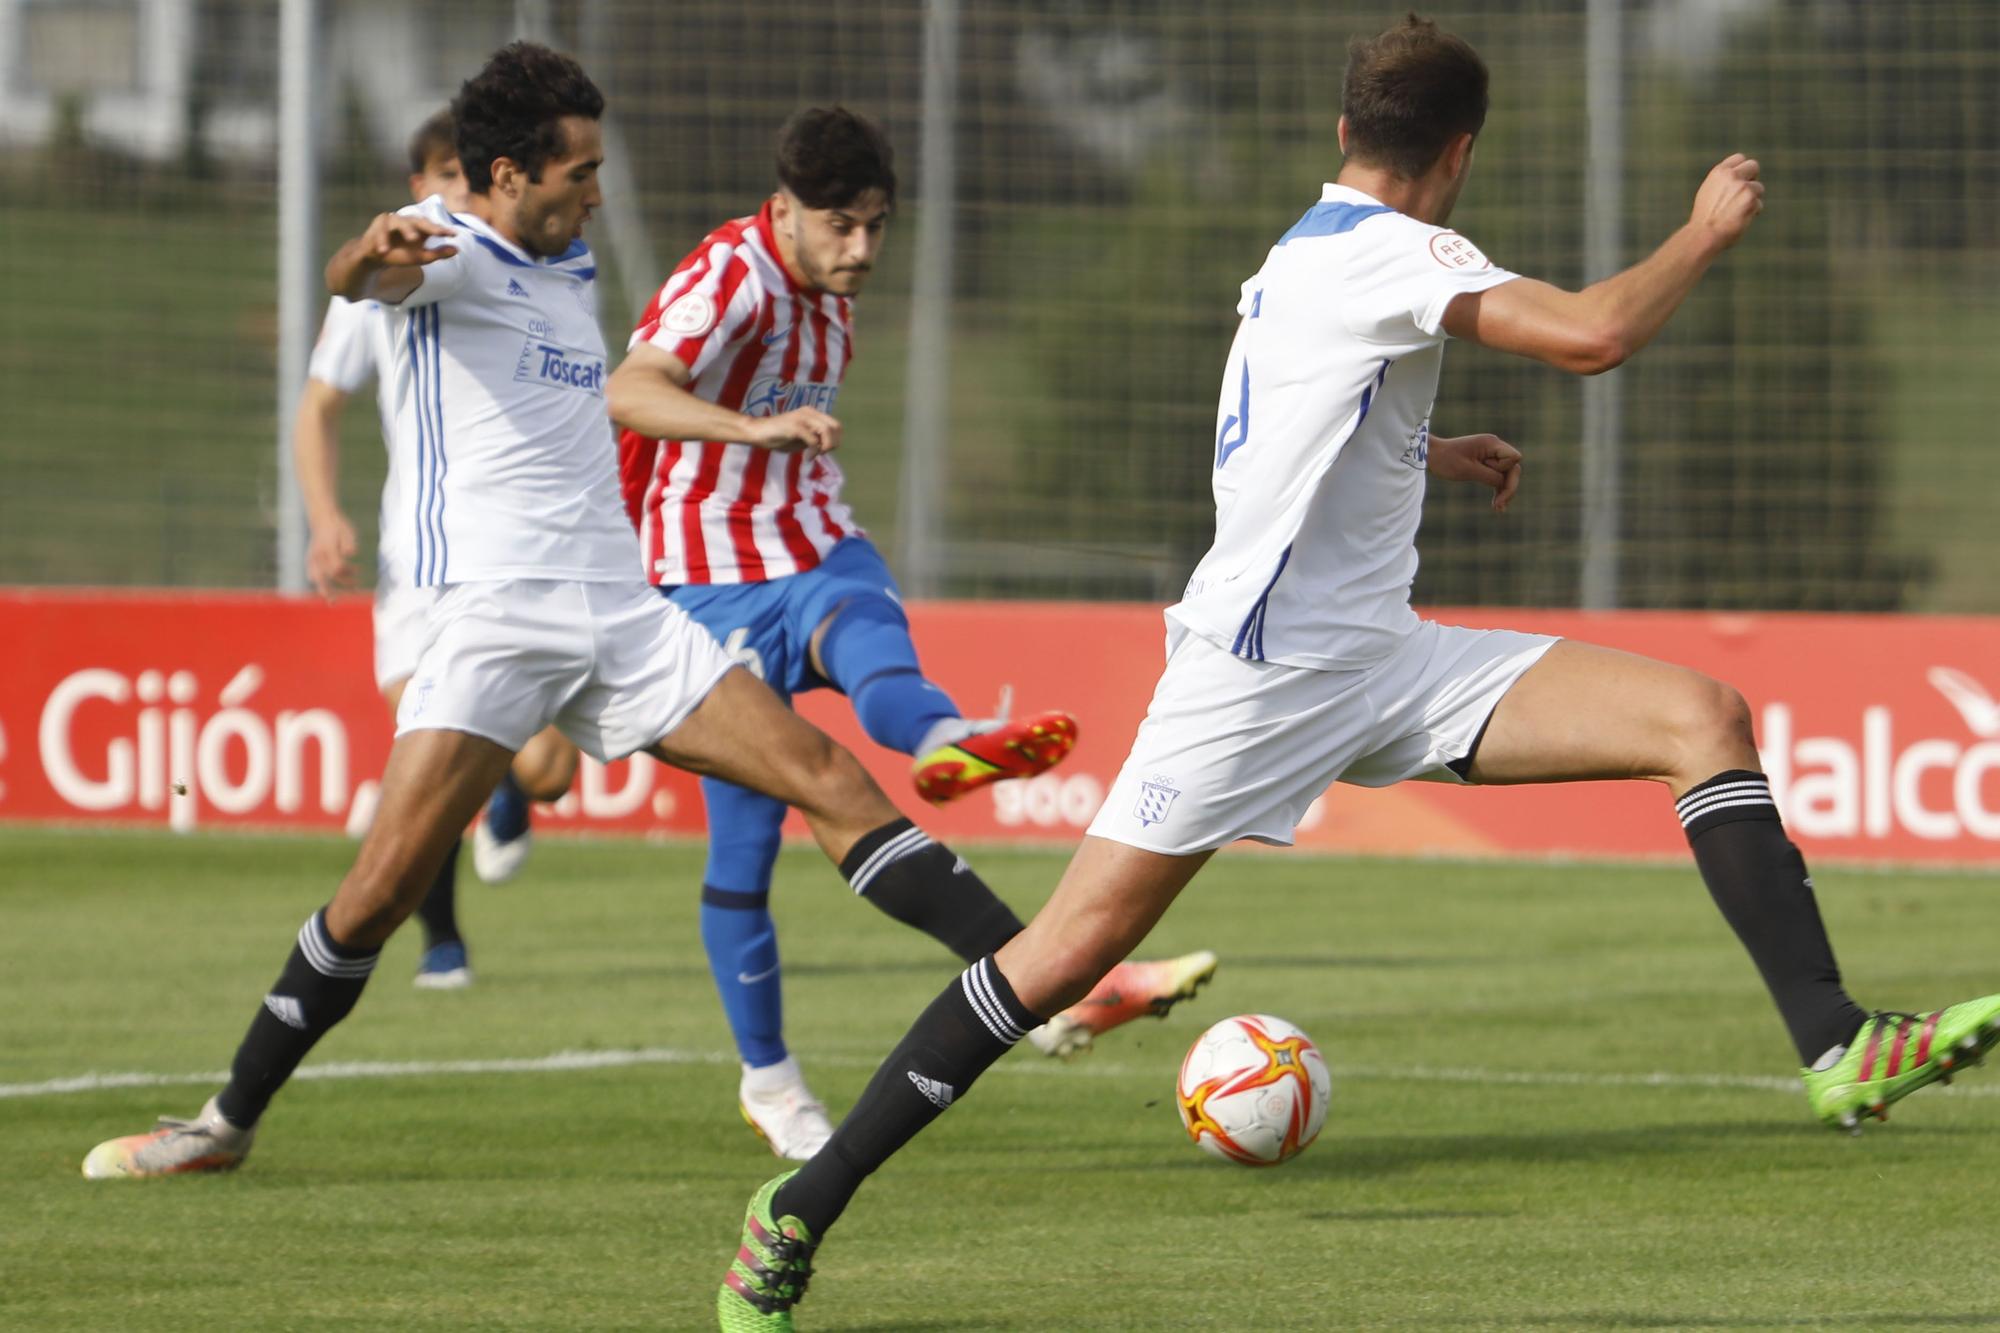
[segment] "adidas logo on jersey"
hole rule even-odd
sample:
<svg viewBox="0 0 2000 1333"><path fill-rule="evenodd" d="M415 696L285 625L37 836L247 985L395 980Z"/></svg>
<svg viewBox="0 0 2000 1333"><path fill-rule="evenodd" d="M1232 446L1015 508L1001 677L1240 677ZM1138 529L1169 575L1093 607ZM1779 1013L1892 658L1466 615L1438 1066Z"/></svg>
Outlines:
<svg viewBox="0 0 2000 1333"><path fill-rule="evenodd" d="M909 1071L907 1075L908 1079L925 1098L941 1109L948 1108L955 1096L954 1089L949 1085Z"/></svg>
<svg viewBox="0 0 2000 1333"><path fill-rule="evenodd" d="M509 278L506 290L506 295L512 297L525 298L529 297L529 292L515 279Z"/></svg>
<svg viewBox="0 0 2000 1333"><path fill-rule="evenodd" d="M266 996L264 1000L264 1007L286 1025L301 1031L306 1030L307 1022L300 1001L293 997L273 993Z"/></svg>

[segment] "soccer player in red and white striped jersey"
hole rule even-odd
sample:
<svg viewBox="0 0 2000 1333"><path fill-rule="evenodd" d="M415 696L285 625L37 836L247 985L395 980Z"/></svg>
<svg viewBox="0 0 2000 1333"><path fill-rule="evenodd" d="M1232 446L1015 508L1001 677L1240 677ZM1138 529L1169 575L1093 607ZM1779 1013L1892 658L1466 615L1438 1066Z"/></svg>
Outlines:
<svg viewBox="0 0 2000 1333"><path fill-rule="evenodd" d="M665 585L752 583L813 570L843 539L861 532L840 496L839 466L821 451L838 438L830 413L853 348L851 296L815 284L835 282L858 291L887 218L886 199L865 220L843 208L827 223L836 236L853 235L869 248L838 269L798 282L788 273L773 220L781 195L755 215L725 223L689 254L648 305L631 342L679 362L689 395L761 424L744 431L738 422L718 422L720 439L653 439L628 429L621 436L621 467L628 506L640 531L649 577Z"/></svg>
<svg viewBox="0 0 2000 1333"><path fill-rule="evenodd" d="M846 693L871 739L914 757L919 793L939 804L997 780L1041 773L1069 753L1076 729L1066 713L1046 713L1019 721L970 722L921 670L892 575L839 496L837 393L853 353L852 302L872 271L893 206L896 186L890 146L875 125L843 108L811 108L792 117L779 136L778 189L757 214L718 227L685 258L651 301L606 392L612 418L621 427L620 462L626 504L640 535L648 577L784 697L819 687ZM740 1099L746 1116L782 1156L809 1157L832 1129L782 1040L780 978L768 898L784 805L711 778L703 783L710 839L702 906L703 939L745 1067ZM1019 927L1008 912L993 910L971 920L977 896L902 904L876 874L903 855L922 855L929 841L913 828L884 844L859 846L844 869L858 894L974 959L997 947ZM1212 954L1145 988L1162 1010L1214 970ZM1074 1022L1040 1031L1043 1047L1063 1054L1089 1037L1092 1026Z"/></svg>

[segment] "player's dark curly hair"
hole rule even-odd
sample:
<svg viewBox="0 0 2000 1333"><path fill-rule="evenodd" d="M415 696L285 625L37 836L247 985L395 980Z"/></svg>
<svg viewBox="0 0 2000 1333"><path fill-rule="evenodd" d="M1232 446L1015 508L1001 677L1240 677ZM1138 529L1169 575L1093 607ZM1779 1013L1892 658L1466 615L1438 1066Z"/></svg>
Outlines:
<svg viewBox="0 0 2000 1333"><path fill-rule="evenodd" d="M775 169L779 182L809 209L843 208L870 189L881 189L892 206L897 192L892 149L881 129L868 119L841 106L806 108L789 117L779 134Z"/></svg>
<svg viewBox="0 0 2000 1333"><path fill-rule="evenodd" d="M517 41L498 50L479 73L463 85L449 108L457 124L456 145L469 188L480 195L491 190L493 161L503 157L514 161L537 183L543 166L566 149L560 122L566 115L600 119L605 97L574 59L533 42Z"/></svg>
<svg viewBox="0 0 2000 1333"><path fill-rule="evenodd" d="M1356 38L1350 47L1341 108L1348 122L1347 151L1351 159L1388 169L1405 178L1423 176L1457 134L1478 134L1487 115L1489 75L1486 65L1467 41L1412 13L1405 21L1372 38Z"/></svg>

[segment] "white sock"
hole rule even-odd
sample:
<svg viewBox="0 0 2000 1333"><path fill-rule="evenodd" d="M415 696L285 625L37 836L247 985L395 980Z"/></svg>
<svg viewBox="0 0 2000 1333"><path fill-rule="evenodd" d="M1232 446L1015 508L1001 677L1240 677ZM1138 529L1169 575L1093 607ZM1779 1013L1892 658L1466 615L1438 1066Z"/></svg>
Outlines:
<svg viewBox="0 0 2000 1333"><path fill-rule="evenodd" d="M914 753L917 757L927 755L942 746L953 743L980 732L983 728L978 724L960 717L942 719L932 725L922 736Z"/></svg>
<svg viewBox="0 0 2000 1333"><path fill-rule="evenodd" d="M767 1094L803 1085L803 1076L795 1058L789 1055L779 1062L759 1068L743 1064L741 1090L747 1094Z"/></svg>

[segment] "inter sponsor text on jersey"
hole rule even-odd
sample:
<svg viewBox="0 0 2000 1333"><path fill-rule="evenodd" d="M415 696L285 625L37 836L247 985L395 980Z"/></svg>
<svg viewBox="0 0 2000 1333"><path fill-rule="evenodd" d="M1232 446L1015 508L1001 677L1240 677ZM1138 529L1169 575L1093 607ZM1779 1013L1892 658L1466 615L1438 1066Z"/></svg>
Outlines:
<svg viewBox="0 0 2000 1333"><path fill-rule="evenodd" d="M736 442L650 439L625 430L620 437L620 471L628 513L638 529L648 578L665 585L757 582L811 570L841 538L860 531L840 497L841 471L830 458L783 453ZM778 256L768 203L758 215L734 220L715 230L684 260L648 304L630 345L650 342L690 368L689 391L701 398L757 418L806 406L831 412L852 350L851 300L804 290L791 281Z"/></svg>
<svg viewBox="0 0 2000 1333"><path fill-rule="evenodd" d="M594 259L580 242L555 259L542 259L515 246L479 217L452 213L437 196L402 210L457 229L455 255L424 267L422 285L392 311L390 380L394 405L394 452L407 455L409 478L403 513L384 520L407 525L411 582L422 587L510 579L622 582L631 581L638 551L618 495L615 444L602 401L608 361L596 317Z"/></svg>
<svg viewBox="0 0 2000 1333"><path fill-rule="evenodd" d="M1441 321L1452 298L1513 280L1457 233L1412 219L1351 188L1327 184L1322 197L1271 249L1261 270L1242 286L1239 328L1226 362L1212 452L1217 537L1168 617L1243 658L1318 668L1350 667L1380 660L1416 625L1408 594L1418 566L1414 541L1423 499L1431 414L1445 339Z"/></svg>

